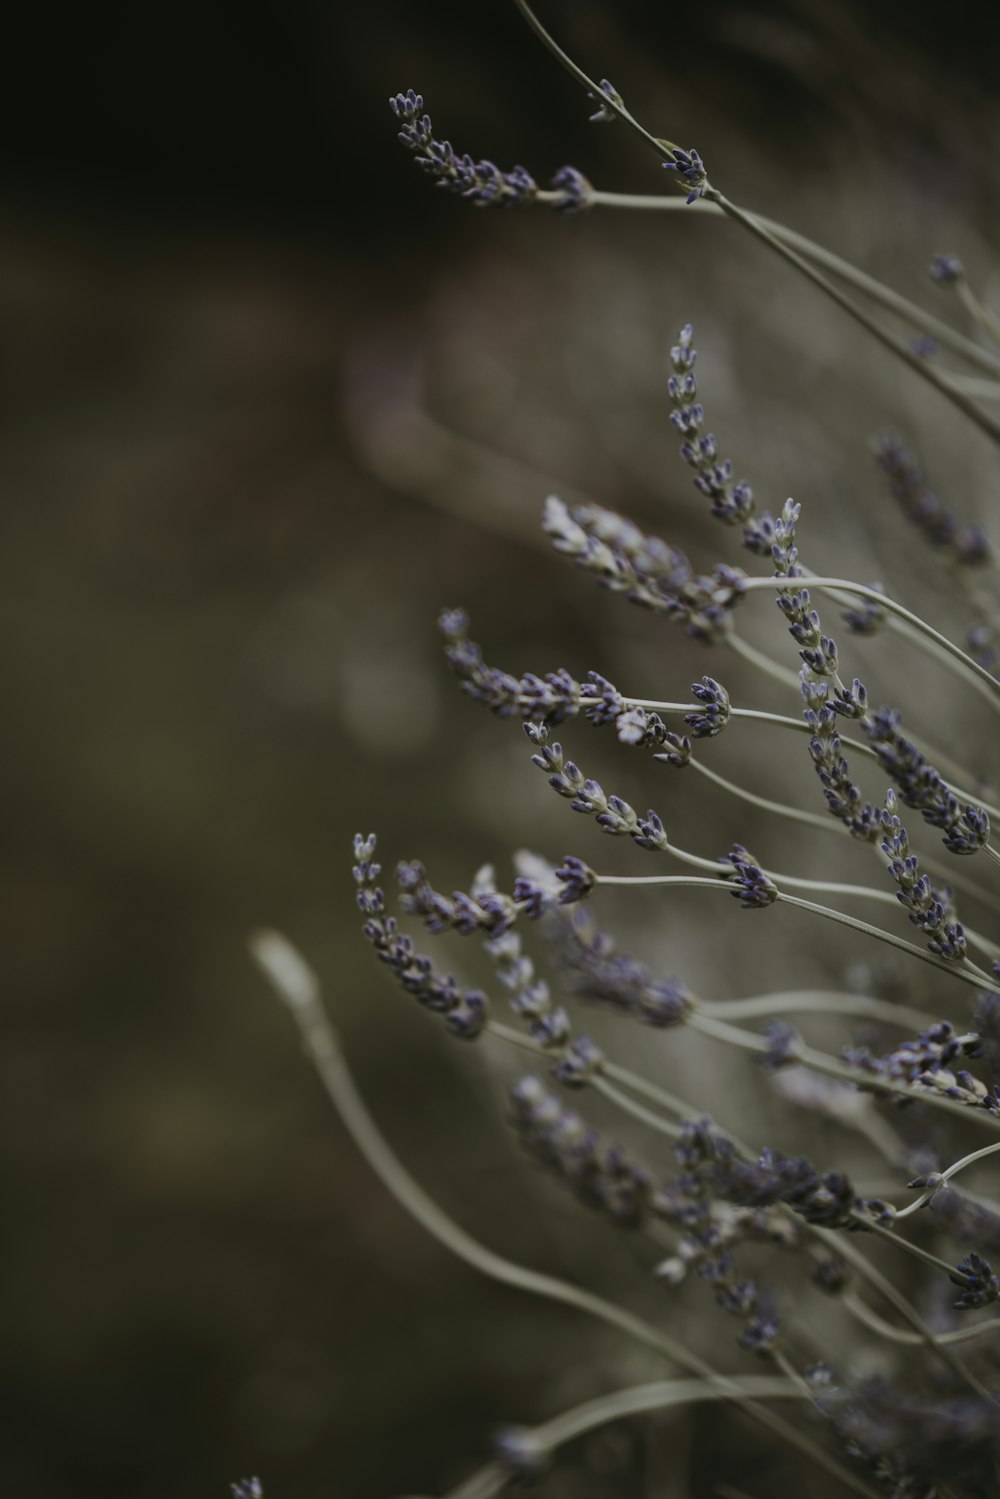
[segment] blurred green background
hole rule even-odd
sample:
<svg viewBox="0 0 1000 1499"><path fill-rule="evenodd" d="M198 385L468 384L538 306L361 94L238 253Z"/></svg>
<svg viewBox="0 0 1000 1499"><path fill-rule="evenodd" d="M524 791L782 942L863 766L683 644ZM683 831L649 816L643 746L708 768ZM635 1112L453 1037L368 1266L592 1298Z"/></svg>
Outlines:
<svg viewBox="0 0 1000 1499"><path fill-rule="evenodd" d="M680 324L694 322L709 423L766 506L800 498L810 557L866 581L883 576L941 625L961 629L934 559L913 546L875 481L866 444L887 423L919 435L926 464L965 515L986 520L997 491L985 442L761 247L711 217L480 212L431 188L396 144L387 96L413 85L456 146L546 178L568 160L604 189L663 191L662 173L621 126L588 126L586 102L506 5L341 8L297 1L278 10L179 7L20 17L10 57L0 248L5 393L0 454L7 771L3 842L5 1287L0 1483L20 1499L218 1499L241 1474L260 1473L269 1499L440 1492L480 1458L496 1423L535 1420L654 1367L598 1328L480 1281L407 1222L347 1141L244 946L254 926L282 927L319 970L365 1094L408 1165L462 1223L505 1252L664 1313L663 1292L646 1290L643 1248L586 1217L523 1162L503 1125L503 1089L518 1061L454 1043L395 989L360 940L349 875L351 833L378 829L386 862L421 856L440 888L463 887L486 859L507 879L517 846L627 869L636 861L547 793L516 727L492 720L454 689L435 638L439 606L465 603L490 659L515 671L598 668L635 694L686 697L690 680L710 670L740 699L795 712L794 698L605 594L543 546L540 501L552 490L621 507L704 562L739 559L736 539L711 527L666 422L665 354ZM814 236L942 313L924 270L933 251L957 251L988 296L996 288L999 21L979 7L801 0L735 0L688 9L575 0L543 13L585 67L614 81L650 128L697 146L728 196ZM838 979L867 949L778 918L764 931L735 907L707 912L690 898L602 907L642 954L717 997ZM545 1494L707 1496L721 1479L774 1493L784 1470L738 1419L714 1410L659 1427L609 1430L572 1457ZM720 854L735 837L807 874L831 866L830 850L799 844L575 728L566 741L609 789L668 814L685 845ZM748 1069L692 1042L616 1030L616 1045L785 1148L807 1127L830 1153L854 1147L789 1118ZM735 734L711 747L711 763L769 794L819 802L806 756ZM694 1286L670 1324L735 1368L732 1329ZM883 643L857 642L856 665L879 699L908 683L913 659ZM794 665L791 646L762 600L746 606L747 633ZM482 977L476 956L456 938L443 956L462 976ZM913 722L934 729L936 678L929 674Z"/></svg>

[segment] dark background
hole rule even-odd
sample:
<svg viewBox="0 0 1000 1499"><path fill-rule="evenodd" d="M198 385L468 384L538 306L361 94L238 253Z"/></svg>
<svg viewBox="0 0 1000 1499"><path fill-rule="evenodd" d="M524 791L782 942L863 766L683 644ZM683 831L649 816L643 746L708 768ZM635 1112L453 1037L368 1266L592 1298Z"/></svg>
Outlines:
<svg viewBox="0 0 1000 1499"><path fill-rule="evenodd" d="M467 602L490 656L515 670L596 667L672 697L713 661L594 588L537 544L538 505L553 484L624 507L710 562L720 549L673 448L662 393L665 350L681 322L695 322L716 425L769 504L792 492L807 501L813 542L865 579L899 565L899 521L878 502L865 443L887 421L933 434L927 455L974 517L995 497L985 445L781 265L714 219L481 212L431 189L396 144L387 96L414 85L457 147L547 176L568 160L606 189L662 191L662 173L622 126L593 128L577 89L500 0L495 5L38 8L7 24L0 235L5 753L3 1151L6 1236L0 1480L18 1499L191 1499L259 1471L270 1499L440 1491L478 1461L498 1420L534 1420L651 1367L599 1329L476 1280L402 1217L336 1125L283 1016L246 959L245 934L263 922L287 929L321 973L367 1096L407 1163L464 1224L506 1252L614 1292L644 1257L528 1171L503 1129L502 1085L512 1063L453 1046L378 973L358 935L348 876L350 833L377 826L388 862L419 854L445 890L522 843L591 854L597 837L549 802L514 729L491 721L453 691L434 636L439 606ZM957 249L988 292L997 235L997 14L983 5L709 3L687 8L574 0L543 13L584 67L612 78L651 129L697 145L727 194L816 236L941 312L923 271L932 252ZM782 1471L745 1452L749 1428L713 1410L652 1436L639 1426L602 1435L546 1493L705 1495L722 1476L764 1495ZM770 945L730 921L711 955L699 950L701 906L679 901L677 923L635 912L646 952L724 994L756 992L745 976ZM785 932L795 981L828 980L859 954ZM701 848L724 847L745 825L707 826L683 799L675 814ZM938 588L933 561L915 552L903 569L912 587ZM692 1295L691 1338L736 1353L700 1321L714 1313ZM690 1046L682 1066L708 1086L719 1058ZM761 758L762 786L790 784Z"/></svg>

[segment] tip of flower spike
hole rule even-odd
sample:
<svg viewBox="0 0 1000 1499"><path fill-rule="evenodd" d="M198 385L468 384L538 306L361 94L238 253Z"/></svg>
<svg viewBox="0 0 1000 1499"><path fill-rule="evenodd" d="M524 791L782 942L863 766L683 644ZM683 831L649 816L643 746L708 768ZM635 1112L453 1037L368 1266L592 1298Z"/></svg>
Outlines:
<svg viewBox="0 0 1000 1499"><path fill-rule="evenodd" d="M231 1483L230 1488L233 1499L263 1499L264 1493L260 1480L256 1476Z"/></svg>
<svg viewBox="0 0 1000 1499"><path fill-rule="evenodd" d="M295 948L279 932L265 929L252 934L247 942L252 956L283 1000L292 1008L305 1007L315 1003L318 997L318 982L315 975Z"/></svg>

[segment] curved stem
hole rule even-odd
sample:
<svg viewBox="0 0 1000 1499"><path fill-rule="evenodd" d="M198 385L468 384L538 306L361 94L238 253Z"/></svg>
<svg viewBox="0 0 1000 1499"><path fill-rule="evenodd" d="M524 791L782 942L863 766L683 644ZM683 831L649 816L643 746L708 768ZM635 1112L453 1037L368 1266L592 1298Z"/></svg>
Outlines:
<svg viewBox="0 0 1000 1499"><path fill-rule="evenodd" d="M898 1236L891 1229L865 1219L863 1220L865 1229L870 1231L902 1248L912 1256L919 1259L937 1270L942 1271L950 1276L954 1271L955 1266L909 1241Z"/></svg>
<svg viewBox="0 0 1000 1499"><path fill-rule="evenodd" d="M978 297L964 277L960 276L955 286L958 296L975 325L989 338L996 342L1000 342L1000 322L993 310Z"/></svg>
<svg viewBox="0 0 1000 1499"><path fill-rule="evenodd" d="M722 789L750 804L779 816L809 825L824 831L848 832L844 825L829 815L825 816L771 800L750 791L727 779L692 757L687 763L695 771Z"/></svg>
<svg viewBox="0 0 1000 1499"><path fill-rule="evenodd" d="M730 707L730 718L768 723L812 736L813 731L802 719L767 711ZM623 696L623 702L628 706L642 707L664 714L686 714L698 711L697 705L689 703L683 704L663 700ZM956 796L986 811L989 816L1000 821L1000 807L953 783L949 787ZM843 744L854 752L878 761L878 757L869 744L841 733L839 736ZM583 696L579 701L580 708L598 705L601 699Z"/></svg>
<svg viewBox="0 0 1000 1499"><path fill-rule="evenodd" d="M620 1108L651 1128L675 1140L680 1138L682 1132L680 1128L637 1102L598 1074L591 1081L592 1087Z"/></svg>
<svg viewBox="0 0 1000 1499"><path fill-rule="evenodd" d="M940 661L942 665L954 670L952 655L933 639L923 637L919 631L906 621L891 614L888 622L889 628L899 635L925 651L932 658ZM986 701L995 704L997 688L989 686L988 682L978 677L968 677L968 686ZM941 768L947 772L948 768L948 756L936 749L932 749L924 743L923 747L930 758L937 761ZM985 676L995 684L997 680L988 671Z"/></svg>
<svg viewBox="0 0 1000 1499"><path fill-rule="evenodd" d="M923 1192L919 1198L897 1213L894 1221L897 1222L911 1215L930 1201L937 1191L957 1174L973 1163L1000 1150L1000 1143L984 1147L963 1157L939 1174L932 1188Z"/></svg>
<svg viewBox="0 0 1000 1499"><path fill-rule="evenodd" d="M952 377L958 387L977 399L993 400L1000 400L1000 383L994 375L992 378L954 374Z"/></svg>
<svg viewBox="0 0 1000 1499"><path fill-rule="evenodd" d="M853 581L831 577L810 577L802 580L803 586L829 592L840 590L876 602L888 612L907 622L922 636L937 643L945 653L990 687L990 700L1000 711L1000 681L959 647L911 611L879 591ZM796 579L785 576L764 577L755 575L741 579L740 590L746 592L764 589L788 590L796 587Z"/></svg>
<svg viewBox="0 0 1000 1499"><path fill-rule="evenodd" d="M908 623L890 612L886 621L887 627L893 632L908 640L933 658L938 660L950 670L954 670L951 656L937 642L925 638ZM950 779L962 779L969 773L957 764L946 751L929 743L925 736L911 733L911 737L923 753ZM995 696L989 686L978 678L969 678L969 685L988 701L993 702ZM836 590L830 589L828 594L840 607L848 607L851 602L850 594L841 597ZM800 568L800 575L808 581L819 576L803 564Z"/></svg>
<svg viewBox="0 0 1000 1499"><path fill-rule="evenodd" d="M1000 359L951 326L827 248L785 225L755 212L748 215L773 235L809 259L823 266L897 315L971 363L995 375L1000 372ZM671 211L693 211L696 217L724 216L720 205L702 198L689 206L681 195L626 194L594 189L588 199L588 206L626 210ZM989 396L1000 395L1000 388L995 379L974 383L955 374L953 379L964 387L973 384L968 394ZM560 193L538 194L538 199L554 203L562 201Z"/></svg>
<svg viewBox="0 0 1000 1499"><path fill-rule="evenodd" d="M931 363L914 352L908 345L886 330L837 286L800 255L762 225L752 214L734 204L716 189L709 188L704 195L717 203L724 213L739 222L756 238L769 246L797 269L854 320L862 326L880 343L936 389L989 437L1000 443L1000 425Z"/></svg>
<svg viewBox="0 0 1000 1499"><path fill-rule="evenodd" d="M896 1327L882 1318L854 1293L847 1289L842 1296L842 1302L850 1313L871 1330L894 1342L914 1346L923 1342L917 1334ZM937 1334L938 1342L945 1345L952 1345L969 1341L985 1334L993 1333L1000 1328L1000 1318L992 1318L987 1320L943 1334Z"/></svg>
<svg viewBox="0 0 1000 1499"><path fill-rule="evenodd" d="M774 801L754 793L714 771L703 762L692 757L687 762L688 766L720 788L748 803L775 815L844 837L852 837L848 827L830 814L823 815ZM987 903L993 904L995 897L982 886L956 873L942 861L921 853L921 864L924 869L942 878L959 890ZM990 855L994 852L988 845L984 845Z"/></svg>
<svg viewBox="0 0 1000 1499"><path fill-rule="evenodd" d="M686 1117L686 1106L656 1085L605 1058L600 1073L590 1080L590 1085L622 1109L648 1126L675 1139L680 1136L681 1131L668 1120L637 1103L607 1079L613 1079L623 1087L641 1094L675 1117ZM551 1060L555 1059L554 1052L523 1032L500 1022L490 1020L487 1024L487 1031L508 1043Z"/></svg>
<svg viewBox="0 0 1000 1499"><path fill-rule="evenodd" d="M520 1440L543 1461L564 1445L589 1431L617 1420L702 1402L718 1401L730 1398L723 1387L708 1380L672 1380L655 1382L618 1390L576 1406L537 1426L517 1429ZM450 1492L446 1499L490 1499L515 1481L512 1473L494 1462L483 1467ZM771 1376L750 1376L731 1381L750 1399L803 1399L802 1386L786 1378Z"/></svg>
<svg viewBox="0 0 1000 1499"><path fill-rule="evenodd" d="M835 910L779 891L776 900L827 918L876 938L974 986L988 988L991 992L1000 993L997 982L975 965L966 960L959 966L877 927Z"/></svg>
<svg viewBox="0 0 1000 1499"><path fill-rule="evenodd" d="M621 102L606 94L560 46L545 28L525 0L513 1L531 29L564 68L590 93L601 102L602 106L612 111L642 137L660 158L665 161L673 160L669 143L654 136L641 125Z"/></svg>
<svg viewBox="0 0 1000 1499"><path fill-rule="evenodd" d="M735 632L731 632L724 638L724 643L745 660L768 677L793 690L800 696L801 686L798 674L776 661Z"/></svg>
<svg viewBox="0 0 1000 1499"><path fill-rule="evenodd" d="M480 1244L450 1218L405 1170L382 1136L356 1088L334 1030L320 1002L318 981L293 947L276 932L262 932L252 939L251 952L298 1024L302 1041L335 1108L359 1150L393 1196L433 1237L475 1269L511 1287L570 1306L612 1326L683 1369L716 1382L725 1397L858 1492L877 1499L872 1490L827 1456L806 1436L742 1393L738 1382L719 1375L707 1363L676 1340L614 1304L569 1283L512 1262Z"/></svg>
<svg viewBox="0 0 1000 1499"><path fill-rule="evenodd" d="M923 1102L967 1120L971 1117L994 1130L1000 1130L1000 1119L988 1112L936 1093L917 1090L901 1080L875 1075L807 1046L802 1046L795 1054L796 1061L811 1070L861 1087L867 1091L891 1094L916 1102ZM766 1037L731 1025L695 1008L686 1016L686 1024L692 1029L760 1056L769 1052L769 1043Z"/></svg>
<svg viewBox="0 0 1000 1499"><path fill-rule="evenodd" d="M919 1335L925 1345L931 1347L952 1372L983 1398L992 1401L997 1399L947 1346L943 1346L939 1338L891 1280L873 1265L848 1235L811 1225L814 1236L849 1264L875 1288L903 1317Z"/></svg>
<svg viewBox="0 0 1000 1499"><path fill-rule="evenodd" d="M932 365L915 354L907 345L885 330L839 288L807 261L763 226L752 214L732 203L716 189L706 185L701 193L796 268L880 342L948 399L983 431L995 440L1000 441L1000 426ZM608 97L555 41L534 14L526 0L513 1L534 32L560 63L578 82L627 123L662 160L672 161L673 143L654 136L641 125L621 103Z"/></svg>
<svg viewBox="0 0 1000 1499"><path fill-rule="evenodd" d="M749 1019L788 1013L857 1016L919 1032L937 1023L934 1016L908 1006L844 991L787 991L727 1001L702 1002L698 1007L701 1013L717 1019Z"/></svg>
<svg viewBox="0 0 1000 1499"><path fill-rule="evenodd" d="M899 910L899 902L895 891L879 887L870 887L787 875L765 867L763 872L782 890L789 888L870 900L889 905L895 910ZM726 875L726 868L718 861L695 855L670 844L665 851L682 862L701 869L717 871L722 878ZM971 928L963 927L968 943L990 958L1000 958L1000 947ZM970 964L977 977L988 980L990 975Z"/></svg>
<svg viewBox="0 0 1000 1499"><path fill-rule="evenodd" d="M961 966L944 959L899 937L892 933L832 908L779 891L774 900L820 916L879 940L964 982L994 993L1000 993L997 981L966 959ZM643 886L666 885L710 888L735 894L737 888L722 876L714 880L693 876L626 876L596 875L596 885L617 886Z"/></svg>
<svg viewBox="0 0 1000 1499"><path fill-rule="evenodd" d="M947 1348L942 1348L936 1335L898 1288L873 1265L851 1239L843 1234L804 1221L786 1206L784 1212L798 1227L841 1257L913 1327L924 1344L937 1354L956 1376L985 1398L994 1398ZM692 1120L701 1116L701 1111L642 1077L605 1059L602 1071L627 1088L649 1098L681 1120ZM755 1159L755 1154L741 1138L730 1130L725 1130L729 1140L746 1159Z"/></svg>
<svg viewBox="0 0 1000 1499"><path fill-rule="evenodd" d="M798 1227L843 1259L906 1320L919 1336L921 1341L941 1359L957 1377L984 1398L994 1399L981 1383L946 1347L942 1347L937 1336L903 1294L867 1257L849 1236L804 1221L787 1206L784 1212ZM657 1102L681 1119L697 1119L702 1111L650 1084L641 1077L605 1061L604 1071L621 1082L622 1086L634 1088L645 1096L655 1097ZM746 1159L754 1159L754 1153L739 1136L727 1129L726 1135Z"/></svg>

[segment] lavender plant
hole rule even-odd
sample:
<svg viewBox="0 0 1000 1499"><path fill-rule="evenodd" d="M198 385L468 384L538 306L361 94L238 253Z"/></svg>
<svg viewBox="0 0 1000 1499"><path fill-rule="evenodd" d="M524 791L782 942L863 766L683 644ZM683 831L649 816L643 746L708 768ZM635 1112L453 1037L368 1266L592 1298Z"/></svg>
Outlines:
<svg viewBox="0 0 1000 1499"><path fill-rule="evenodd" d="M357 1092L310 970L282 937L259 933L253 951L293 1013L326 1088L352 1135L388 1188L443 1245L487 1275L600 1320L666 1360L673 1378L605 1393L534 1428L504 1427L486 1464L451 1495L471 1499L540 1478L563 1444L605 1422L702 1401L730 1401L756 1422L760 1441L797 1452L803 1493L821 1468L838 1490L894 1499L983 1499L1000 1491L1000 1363L998 1359L1000 1202L966 1187L965 1171L986 1175L1000 1149L1000 937L980 928L995 911L1000 809L951 743L944 751L903 730L903 704L876 702L845 660L857 638L892 629L916 656L947 668L953 686L1000 710L1000 684L982 634L960 646L894 597L894 582L867 583L807 568L808 507L789 499L776 514L762 508L707 426L692 327L683 326L672 348L663 406L700 499L752 558L746 570L726 555L700 571L679 548L606 507L546 499L541 526L555 548L601 586L711 649L722 663L672 700L629 695L597 667L579 679L562 667L517 674L489 663L464 608L447 607L438 619L447 663L463 693L527 735L530 761L573 813L638 849L635 875L603 871L598 854L523 858L509 882L487 865L462 889L444 893L417 859L396 866L399 911L430 934L478 939L496 975L492 994L438 965L390 913L374 834L355 838L353 874L365 938L400 988L462 1041L520 1049L532 1065L509 1089L509 1126L528 1160L571 1195L581 1215L598 1214L643 1244L663 1310L654 1318L498 1256L445 1215L394 1157ZM977 398L977 377L941 367L854 299L848 287L995 383L1000 367L991 318L953 256L936 257L931 278L960 294L978 342L798 235L730 202L711 181L699 153L651 134L607 79L597 84L561 51L523 0L514 0L531 27L590 94L594 122L619 119L662 159L680 195L643 199L599 191L575 168L563 167L544 191L523 166L507 170L453 151L412 89L391 100L402 143L436 184L481 206L721 211L770 247L993 440L1000 428ZM741 907L735 922L772 922L779 906L934 974L932 1011L909 1002L921 969L885 994L871 966L864 985L823 992L789 988L780 936L773 939L773 986L754 996L703 996L698 972L664 973L623 950L598 923L606 889L725 893ZM588 1005L657 1032L690 1031L747 1058L757 1083L792 1111L806 1109L860 1140L864 1183L842 1165L725 1130L705 1108L725 1106L668 1089L671 1036L654 1037L640 1074L579 1027ZM949 567L979 632L993 627L990 538L930 491L918 461L898 437L878 438L875 459L904 515ZM712 769L703 751L714 739L766 730L814 768L819 790L812 807L770 799ZM852 840L872 882L813 879L775 869L742 843L747 807L810 840L819 833ZM586 725L664 768L661 806L643 811L587 773L553 731L586 737ZM728 850L684 848L670 831L671 776L679 772L733 809ZM667 1332L674 1297L710 1300L733 1330L731 1370L718 1369L707 1351ZM734 700L723 683L728 652L789 692L787 715ZM748 644L739 622L759 593L773 598L785 662ZM588 1121L588 1094L621 1111L646 1144L625 1146ZM858 1028L836 1051L813 1044L804 1033L818 1014ZM821 1341L811 1329L823 1298L840 1332ZM881 780L876 797L862 791L857 763ZM883 907L877 921L852 914L844 903ZM783 1297L791 1264L808 1289ZM840 610L841 644L818 601ZM544 936L544 970L532 952L532 933Z"/></svg>

